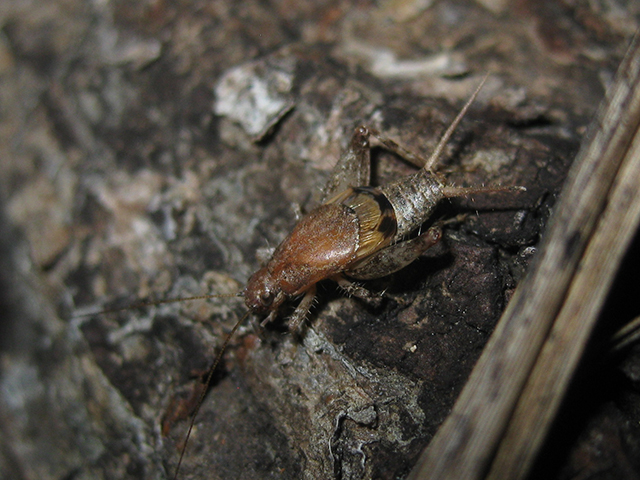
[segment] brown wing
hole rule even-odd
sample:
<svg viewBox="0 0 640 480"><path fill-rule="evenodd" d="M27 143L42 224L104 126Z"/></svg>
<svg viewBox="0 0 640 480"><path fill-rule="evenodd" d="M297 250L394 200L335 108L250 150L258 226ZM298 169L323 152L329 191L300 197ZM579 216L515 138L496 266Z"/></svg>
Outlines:
<svg viewBox="0 0 640 480"><path fill-rule="evenodd" d="M330 199L328 203L337 203L347 206L349 210L354 212L357 218L359 227L359 243L355 260L361 260L389 245L396 236L397 228L397 223L393 207L386 197L379 189L370 187L358 187L349 189Z"/></svg>
<svg viewBox="0 0 640 480"><path fill-rule="evenodd" d="M295 295L304 291L317 282L342 271L355 260L359 245L359 225L357 216L353 210L344 205L332 203L319 206L302 219L287 238L277 248L268 266L270 273L280 284L283 291L289 295Z"/></svg>

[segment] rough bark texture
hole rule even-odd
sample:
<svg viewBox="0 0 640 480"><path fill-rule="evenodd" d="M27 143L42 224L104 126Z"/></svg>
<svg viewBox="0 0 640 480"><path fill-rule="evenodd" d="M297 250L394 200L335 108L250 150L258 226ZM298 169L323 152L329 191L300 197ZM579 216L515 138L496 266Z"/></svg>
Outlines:
<svg viewBox="0 0 640 480"><path fill-rule="evenodd" d="M454 184L526 185L527 193L445 201L434 217L470 213L464 221L448 226L443 243L402 272L366 285L370 290L387 292L380 307L340 296L332 284L323 284L308 329L299 336L285 334L285 320L258 336L249 322L233 340L200 413L185 458L181 478L402 479L447 414L517 282L523 276L582 133L637 26L639 2L594 4L567 2L424 2L203 1L145 2L55 0L45 4L16 0L0 5L0 160L3 210L2 249L1 478L171 478L188 423L176 413L185 404L234 322L245 312L240 298L159 306L80 318L77 313L147 299L239 291L260 262L255 251L279 243L295 222L294 204L308 210L320 196L320 190L356 124L370 124L426 156L485 72L492 72L484 89L449 146L442 164ZM631 478L640 468L629 454L639 444L637 395L616 387L610 397L603 397L569 453L550 468L559 479L602 470L614 460L621 470L600 478ZM381 184L413 170L393 156L374 151L374 181ZM637 385L638 358L629 357L621 371ZM590 454L604 437L617 439L602 456Z"/></svg>

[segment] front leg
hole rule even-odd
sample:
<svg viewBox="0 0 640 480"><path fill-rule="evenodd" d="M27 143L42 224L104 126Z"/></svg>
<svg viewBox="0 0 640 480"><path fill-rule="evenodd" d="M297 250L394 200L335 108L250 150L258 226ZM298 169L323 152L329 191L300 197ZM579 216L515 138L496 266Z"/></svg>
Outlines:
<svg viewBox="0 0 640 480"><path fill-rule="evenodd" d="M289 331L294 332L298 331L300 327L307 317L315 299L316 291L316 286L312 285L305 293L302 299L289 319L289 326L288 324Z"/></svg>
<svg viewBox="0 0 640 480"><path fill-rule="evenodd" d="M438 243L442 236L442 230L439 225L430 228L424 233L415 238L394 244L379 251L365 259L364 263L360 263L356 268L344 272L350 277L361 280L368 280L383 277L400 270L411 263L425 251Z"/></svg>

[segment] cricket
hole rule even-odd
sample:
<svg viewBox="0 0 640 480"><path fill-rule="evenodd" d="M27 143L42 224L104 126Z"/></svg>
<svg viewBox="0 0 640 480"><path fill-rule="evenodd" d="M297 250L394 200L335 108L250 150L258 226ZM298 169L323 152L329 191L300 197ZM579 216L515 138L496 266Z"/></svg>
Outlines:
<svg viewBox="0 0 640 480"><path fill-rule="evenodd" d="M193 412L173 478L177 480L194 423L214 373L230 341L242 323L252 314L259 316L263 327L276 319L283 303L299 301L288 321L289 332L298 332L308 317L316 295L316 285L323 280L333 280L348 294L365 299L371 299L377 296L356 282L380 278L401 270L441 240L444 221L436 221L424 232L419 230L430 221L435 207L444 199L480 193L513 192L526 190L521 186L480 186L462 187L450 185L436 170L437 163L449 140L484 85L485 77L449 126L428 159L414 154L372 127L358 126L353 133L347 150L341 155L324 189L321 204L302 217L292 231L274 250L269 261L249 278L244 289L235 295L244 297L247 313L240 318L226 338L209 371L198 401ZM371 153L372 141L420 169L394 182L377 187L371 186ZM171 299L131 306L125 309L137 308L146 305L226 296L213 294L194 297Z"/></svg>

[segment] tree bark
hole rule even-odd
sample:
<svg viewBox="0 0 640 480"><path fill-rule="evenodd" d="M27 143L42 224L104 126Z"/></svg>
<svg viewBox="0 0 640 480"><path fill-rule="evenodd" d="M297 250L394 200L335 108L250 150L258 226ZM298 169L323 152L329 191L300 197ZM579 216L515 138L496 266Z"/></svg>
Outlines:
<svg viewBox="0 0 640 480"><path fill-rule="evenodd" d="M28 2L8 2L0 8L0 176L4 217L2 239L3 322L0 391L2 436L0 468L5 478L172 478L188 423L178 412L188 401L232 326L246 312L240 298L159 305L100 315L82 315L143 300L239 291L260 262L255 252L278 244L295 224L295 204L306 211L317 202L331 169L358 124L369 124L426 157L486 72L490 78L446 150L441 166L449 181L457 185L524 185L527 193L488 195L443 202L433 220L469 213L464 220L447 226L443 243L403 271L365 286L386 294L379 307L342 296L331 283L323 284L307 328L299 335L286 333L286 314L259 336L249 321L231 342L197 419L179 478L343 478L404 478L447 415L519 280L523 277L580 140L637 24L633 18L560 3L437 2L429 6L416 2L142 2L56 0L35 8ZM415 170L378 148L373 152L374 183L383 184Z"/></svg>

